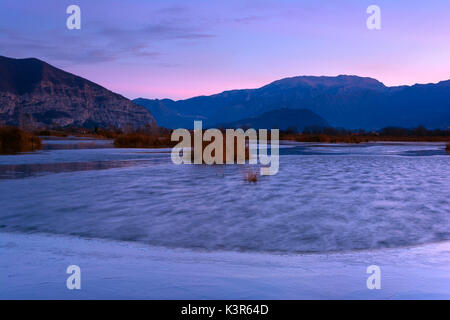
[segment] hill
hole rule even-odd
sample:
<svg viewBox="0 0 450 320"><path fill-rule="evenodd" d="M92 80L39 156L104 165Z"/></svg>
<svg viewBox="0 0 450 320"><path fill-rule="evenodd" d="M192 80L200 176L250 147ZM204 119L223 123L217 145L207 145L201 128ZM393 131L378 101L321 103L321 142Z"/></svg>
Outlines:
<svg viewBox="0 0 450 320"><path fill-rule="evenodd" d="M175 101L168 99L158 100L144 99L140 98L134 101L157 115L157 120L168 127L192 127L194 119L202 119L208 127L215 126L220 123L227 123L258 116L268 111L285 108L292 109L308 109L325 119L332 127L341 127L349 129L362 129L371 130L391 126L396 126L410 128L422 125L428 128L437 128L444 129L450 127L450 81L443 81L436 84L419 84L411 86L388 87L375 79L355 76L342 75L335 77L324 77L302 76L282 79L257 89L232 90L209 96L201 96L188 99Z"/></svg>
<svg viewBox="0 0 450 320"><path fill-rule="evenodd" d="M136 128L148 126L157 127L156 122L149 111L122 96L112 92L90 81L64 71L35 58L25 59L14 59L0 56L0 124L27 127L66 127L71 126L91 128L97 127Z"/></svg>
<svg viewBox="0 0 450 320"><path fill-rule="evenodd" d="M310 110L306 109L289 109L285 108L283 109L269 111L255 117L239 120L235 122L227 123L218 126L220 127L229 128L243 128L266 129L273 129L275 128L283 130L289 130L301 131L307 128L323 128L329 126L325 120Z"/></svg>

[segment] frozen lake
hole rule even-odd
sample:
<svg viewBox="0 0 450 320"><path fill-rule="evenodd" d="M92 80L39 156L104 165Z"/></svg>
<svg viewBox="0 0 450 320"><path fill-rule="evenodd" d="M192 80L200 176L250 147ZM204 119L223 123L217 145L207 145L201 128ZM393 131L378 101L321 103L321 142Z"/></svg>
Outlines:
<svg viewBox="0 0 450 320"><path fill-rule="evenodd" d="M202 165L175 165L171 163L169 149L149 150L97 148L93 149L51 150L26 155L0 156L0 198L2 205L0 216L0 230L26 233L40 232L142 242L151 245L216 250L280 252L320 252L407 246L450 239L450 157L445 155L442 144L403 144L321 145L296 144L281 149L280 168L278 175L262 177L255 185L244 182L240 166L225 166L224 175L218 167Z"/></svg>
<svg viewBox="0 0 450 320"><path fill-rule="evenodd" d="M51 141L44 151L31 154L0 156L0 229L3 239L12 239L13 246L2 245L11 262L24 253L31 242L41 254L35 267L48 264L55 252L49 248L51 238L73 239L62 243L80 243L80 248L67 247L67 251L78 251L79 256L85 254L86 239L97 239L96 246L114 247L123 242L124 246L116 254L125 256L130 243L150 248L157 248L158 255L174 255L175 250L188 250L188 257L201 257L237 255L240 261L247 255L262 254L268 262L274 259L281 265L284 254L301 266L300 257L308 257L304 267L326 270L322 259L330 254L350 254L347 264L352 265L352 257L359 261L365 277L361 255L367 259L375 249L381 260L393 261L390 253L395 252L396 257L408 254L409 265L428 263L440 254L436 284L448 275L448 251L445 246L450 237L450 156L445 154L443 143L377 143L354 145L336 145L289 143L280 150L280 167L278 175L261 177L255 185L244 182L241 165L225 166L223 177L221 168L202 165L173 165L170 159L169 149L112 149L109 142L61 141L63 147L58 147L58 141ZM428 250L422 261L420 254L411 255L408 248L435 245L440 242L439 250ZM244 264L236 264L234 277L249 273ZM247 293L250 298L266 297L260 287ZM439 289L438 298L450 292ZM13 273L9 268L4 259L2 267ZM429 297L433 296L432 284L428 288ZM33 283L33 275L29 275L26 281ZM263 271L271 272L270 262ZM28 292L20 289L14 296ZM324 298L333 297L332 289ZM89 261L90 266L102 264ZM296 298L291 291L288 298ZM127 273L119 276L126 280ZM67 147L72 142L76 148ZM307 293L298 297L307 298Z"/></svg>

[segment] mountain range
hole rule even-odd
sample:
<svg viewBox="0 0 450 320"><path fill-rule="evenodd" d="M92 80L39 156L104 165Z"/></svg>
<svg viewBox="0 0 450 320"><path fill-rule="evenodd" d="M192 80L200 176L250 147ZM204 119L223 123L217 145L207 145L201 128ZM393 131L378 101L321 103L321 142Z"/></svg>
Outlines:
<svg viewBox="0 0 450 320"><path fill-rule="evenodd" d="M290 109L284 108L266 112L260 115L254 117L238 120L234 122L219 124L218 127L227 128L242 128L265 129L270 129L275 128L285 130L302 131L307 128L322 128L329 127L329 125L324 119L308 109Z"/></svg>
<svg viewBox="0 0 450 320"><path fill-rule="evenodd" d="M394 126L410 128L420 126L444 129L450 127L450 80L432 84L418 84L411 86L388 87L373 78L344 75L333 77L300 76L278 80L260 88L227 91L209 96L202 96L176 101L168 99L135 99L134 102L147 108L154 116L157 122L162 126L170 128L192 128L194 119L203 120L205 127L212 127L227 123L235 123L245 119L257 117L269 111L285 109L308 109L323 119L331 126L341 128L374 130L390 126Z"/></svg>
<svg viewBox="0 0 450 320"><path fill-rule="evenodd" d="M450 125L450 80L429 84L389 87L372 78L344 75L333 77L298 76L275 81L260 88L225 91L221 93L182 100L138 98L132 101L97 84L52 66L43 61L34 58L24 59L15 59L0 56L0 125L10 125L38 127L113 127L122 129L160 126L170 128L193 128L193 120L203 120L203 127L237 127L241 126L282 128L295 127L299 129L312 126L330 126L338 128L375 130L390 126L410 128L420 126L431 128L448 129Z"/></svg>
<svg viewBox="0 0 450 320"><path fill-rule="evenodd" d="M98 127L111 127L123 129L147 127L145 126L156 127L156 122L149 111L118 94L112 92L90 81L54 67L40 60L34 58L24 59L14 59L0 56L0 124L35 128L56 127L66 127L70 126L91 128Z"/></svg>

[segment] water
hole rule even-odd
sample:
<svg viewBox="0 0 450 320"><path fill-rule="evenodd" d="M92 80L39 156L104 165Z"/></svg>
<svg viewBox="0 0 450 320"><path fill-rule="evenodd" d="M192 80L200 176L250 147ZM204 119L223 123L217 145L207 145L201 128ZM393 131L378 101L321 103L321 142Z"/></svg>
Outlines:
<svg viewBox="0 0 450 320"><path fill-rule="evenodd" d="M336 145L291 143L284 145L280 152L280 172L274 176L261 177L255 185L243 181L241 165L226 166L222 177L222 169L214 166L175 165L171 163L169 149L112 149L107 141L96 145L60 140L64 147L58 148L58 140L51 140L44 151L31 154L0 156L0 230L27 233L40 232L139 242L166 247L214 250L235 250L265 252L322 252L409 246L450 239L450 156L445 154L443 143L384 143L353 145ZM76 149L67 149L68 144L76 145Z"/></svg>

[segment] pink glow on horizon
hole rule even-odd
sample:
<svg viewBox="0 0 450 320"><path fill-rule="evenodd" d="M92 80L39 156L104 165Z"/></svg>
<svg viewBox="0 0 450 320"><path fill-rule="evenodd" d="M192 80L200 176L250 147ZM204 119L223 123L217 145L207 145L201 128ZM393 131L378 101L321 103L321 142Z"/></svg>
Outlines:
<svg viewBox="0 0 450 320"><path fill-rule="evenodd" d="M382 11L382 30L371 31L366 28L367 8L373 1L365 0L303 0L228 1L132 0L125 2L102 0L77 0L83 11L83 27L78 33L65 29L64 2L53 0L43 0L26 3L14 0L1 0L0 12L9 12L0 18L0 54L11 57L36 57L58 67L88 79L131 99L139 97L182 99L200 95L210 95L228 90L257 88L283 78L303 75L332 76L343 74L375 78L387 86L410 85L418 83L436 83L450 78L450 4L449 0L409 1L376 0Z"/></svg>
<svg viewBox="0 0 450 320"><path fill-rule="evenodd" d="M136 76L133 82L116 79L106 78L97 73L92 75L88 73L80 76L85 77L103 86L112 91L120 94L130 99L134 99L139 97L153 99L162 99L166 98L175 100L191 98L197 96L218 94L224 91L240 89L254 89L259 88L272 82L283 78L299 76L337 76L342 74L373 78L381 82L387 86L395 86L421 84L436 83L450 79L450 73L446 70L435 70L431 71L423 70L410 70L409 73L399 72L393 68L391 73L387 73L379 70L375 67L366 66L366 68L349 72L339 72L314 74L310 73L300 74L282 74L262 76L257 78L236 79L238 80L213 78L209 81L205 81L200 83L191 82L180 79L176 82L170 80L162 82L145 76Z"/></svg>

